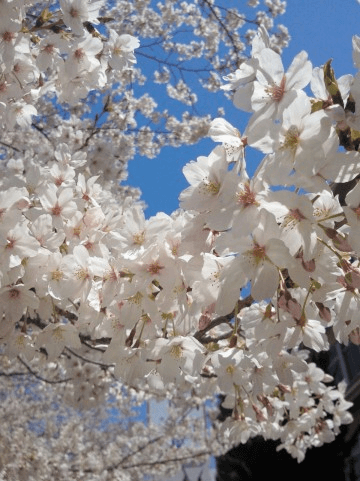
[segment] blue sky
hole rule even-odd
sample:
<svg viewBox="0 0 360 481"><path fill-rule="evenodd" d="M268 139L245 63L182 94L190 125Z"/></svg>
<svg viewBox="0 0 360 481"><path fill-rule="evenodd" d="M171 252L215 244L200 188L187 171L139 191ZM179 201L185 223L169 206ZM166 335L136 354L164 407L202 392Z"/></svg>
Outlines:
<svg viewBox="0 0 360 481"><path fill-rule="evenodd" d="M292 38L289 47L283 51L283 62L286 70L296 54L302 50L306 50L314 66L321 66L332 57L336 77L348 73L354 74L355 70L352 62L352 36L356 34L360 35L360 6L356 0L288 0L287 12L277 21L286 25ZM194 146L185 146L177 148L164 148L160 155L155 159L137 157L130 162L128 184L139 187L143 193L142 198L148 206L145 213L147 217L155 214L159 211L170 213L178 207L178 197L181 191L188 186L182 174L182 167L191 160L195 160L200 155L208 155L215 144L209 139L205 139ZM225 107L225 118L241 131L245 128L248 117L241 112L232 107L231 103L220 93L216 95L201 91L202 113L208 112L214 115L218 107ZM228 1L228 3L240 5L246 3L241 1ZM258 163L258 154L253 160L253 164ZM248 164L252 161L251 154L247 159ZM138 57L138 63L140 67L142 59Z"/></svg>

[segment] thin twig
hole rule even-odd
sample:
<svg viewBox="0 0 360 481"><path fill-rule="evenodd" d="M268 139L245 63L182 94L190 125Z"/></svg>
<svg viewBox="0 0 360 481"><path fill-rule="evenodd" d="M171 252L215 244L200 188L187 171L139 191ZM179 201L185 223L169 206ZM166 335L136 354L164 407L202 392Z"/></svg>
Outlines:
<svg viewBox="0 0 360 481"><path fill-rule="evenodd" d="M209 323L210 324L203 329L198 331L194 334L195 338L203 343L206 338L204 338L205 333L217 326L223 323L229 323L234 316L236 311L238 312L245 307L249 307L252 303L254 298L250 295L243 299L239 299L235 310L235 307L232 312L224 316L220 316L215 319Z"/></svg>
<svg viewBox="0 0 360 481"><path fill-rule="evenodd" d="M29 372L31 374L36 378L46 383L52 384L56 384L65 383L70 381L73 379L69 378L60 380L50 380L45 378L41 376L31 369L29 365L19 356L17 356L17 357L21 364L23 364Z"/></svg>
<svg viewBox="0 0 360 481"><path fill-rule="evenodd" d="M68 347L65 347L66 350L76 357L84 361L85 362L99 366L104 369L107 369L116 365L114 364L106 364L96 361L91 360L84 357L78 354Z"/></svg>

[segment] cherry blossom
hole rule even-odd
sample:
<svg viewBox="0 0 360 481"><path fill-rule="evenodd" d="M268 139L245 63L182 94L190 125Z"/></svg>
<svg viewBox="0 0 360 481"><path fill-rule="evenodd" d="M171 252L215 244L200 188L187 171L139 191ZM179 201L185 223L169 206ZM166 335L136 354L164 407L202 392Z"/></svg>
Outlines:
<svg viewBox="0 0 360 481"><path fill-rule="evenodd" d="M203 12L217 13L210 1L203 4L164 2L155 11L148 2L117 2L62 0L52 9L13 0L4 7L4 16L0 21L0 121L3 128L0 192L0 352L10 376L15 362L38 379L53 383L69 405L84 409L120 400L125 385L147 401L153 395L198 406L221 393L231 414L219 430L217 423L211 424L209 439L202 439L198 457L221 453L233 445L259 435L281 441L280 446L301 462L308 448L332 441L342 425L352 422L344 384L330 387L331 377L313 364L307 352L328 350L330 327L338 343L358 342L359 334L359 162L357 125L358 75L337 80L329 62L320 70L313 70L306 52L299 52L286 73L279 53L286 42L286 31L276 43L264 28L285 10L284 2L266 2L270 13L258 12L259 32L244 32L253 39L250 58L243 57L245 46L238 32L247 21L225 9L234 25L232 34L221 20L210 22ZM147 220L136 189L118 184L126 179L128 162L138 152L153 158L166 145L192 144L205 135L222 144L186 164L182 171L189 185L179 196L180 209L170 215L159 213ZM200 79L207 90L218 90L224 60L218 54L221 42L228 48L225 94L235 89L234 104L252 114L243 134L223 118L195 115L196 96L182 64L203 57L214 72ZM140 59L148 58L155 38L165 53L153 78L169 97L185 106L179 118L160 107L147 92L138 96L137 88L148 83ZM110 477L113 471L136 468L123 463L115 443L88 464L96 475ZM253 147L266 154L253 175L248 174L246 160ZM175 41L172 31L190 28L196 38L188 44ZM175 432L165 427L169 439L186 438L180 421ZM359 39L354 37L354 61L359 68ZM310 81L315 100L304 91ZM70 479L68 462L62 479ZM194 431L194 446L203 434ZM86 472L83 464L75 472Z"/></svg>

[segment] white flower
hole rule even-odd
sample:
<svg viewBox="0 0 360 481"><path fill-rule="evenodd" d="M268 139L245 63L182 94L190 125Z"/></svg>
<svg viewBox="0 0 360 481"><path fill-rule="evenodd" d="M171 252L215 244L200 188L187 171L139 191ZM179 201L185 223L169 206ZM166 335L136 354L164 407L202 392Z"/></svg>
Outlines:
<svg viewBox="0 0 360 481"><path fill-rule="evenodd" d="M149 350L146 354L149 358L156 361L155 368L162 378L164 383L181 379L183 375L189 375L192 377L199 377L202 366L205 359L205 349L195 338L178 336L168 340L163 338L157 339L149 346Z"/></svg>
<svg viewBox="0 0 360 481"><path fill-rule="evenodd" d="M331 122L323 110L311 114L311 102L305 95L298 95L284 110L281 124L277 124L262 116L255 117L249 124L247 134L248 144L266 153L276 152L276 163L289 174L294 169L309 177L317 173L326 162L326 155L328 151L327 145L332 138L337 142L337 137L331 127Z"/></svg>
<svg viewBox="0 0 360 481"><path fill-rule="evenodd" d="M99 0L91 2L90 0L60 0L60 6L63 13L63 19L66 25L71 28L74 33L78 35L83 35L85 30L83 26L84 22L98 23L97 17L99 16L99 10L104 6L104 0Z"/></svg>
<svg viewBox="0 0 360 481"><path fill-rule="evenodd" d="M119 36L114 30L110 29L108 42L107 46L110 50L111 56L108 61L110 67L116 70L120 70L125 68L129 68L136 63L136 59L133 51L141 45L138 39L128 34L124 34Z"/></svg>
<svg viewBox="0 0 360 481"><path fill-rule="evenodd" d="M5 315L6 322L10 322L14 323L20 320L27 308L36 309L39 304L39 301L35 293L26 285L16 284L18 285L4 287L0 289L0 313Z"/></svg>
<svg viewBox="0 0 360 481"><path fill-rule="evenodd" d="M60 356L65 346L67 346L78 349L82 346L79 338L79 334L75 326L69 323L67 324L58 324L50 324L41 331L38 336L36 342L36 344L39 348L44 346L48 354L48 360L53 360Z"/></svg>
<svg viewBox="0 0 360 481"><path fill-rule="evenodd" d="M45 211L51 215L53 220L54 226L58 228L62 228L64 223L74 215L77 210L77 206L74 200L73 188L66 188L62 190L58 189L55 184L49 184L43 188L41 194L39 195L39 199Z"/></svg>
<svg viewBox="0 0 360 481"><path fill-rule="evenodd" d="M71 50L69 51L69 55L64 64L64 72L67 76L69 80L81 75L87 74L100 67L100 63L96 56L103 48L103 45L100 39L86 33L86 36L79 39L71 44Z"/></svg>
<svg viewBox="0 0 360 481"><path fill-rule="evenodd" d="M35 348L33 344L33 339L29 336L21 332L17 331L13 335L13 332L10 338L8 342L7 341L5 352L8 357L14 358L20 355L25 356L28 360L32 360L35 354Z"/></svg>
<svg viewBox="0 0 360 481"><path fill-rule="evenodd" d="M221 189L228 172L228 165L225 150L221 145L214 149L208 157L199 156L196 162L192 161L183 168L183 174L191 185L180 194L180 205L184 208L188 208L202 212L211 210L217 204Z"/></svg>
<svg viewBox="0 0 360 481"><path fill-rule="evenodd" d="M230 248L237 248L238 253L233 259L232 263L228 264L221 272L221 288L218 300L217 299L216 310L219 314L227 314L232 311L239 297L240 289L251 279L251 294L256 300L260 300L272 297L279 283L279 269L288 265L291 260L288 249L280 238L280 233L279 228L272 214L262 209L258 227L254 229L252 236L235 239L229 244Z"/></svg>
<svg viewBox="0 0 360 481"><path fill-rule="evenodd" d="M298 288L291 290L292 300L294 303L290 311L283 314L283 318L286 323L287 332L285 337L284 344L289 348L293 348L299 346L301 342L306 346L313 349L317 352L328 349L329 345L325 331L325 325L327 325L321 318L319 311L313 301L307 299L307 290ZM280 308L284 306L279 302Z"/></svg>
<svg viewBox="0 0 360 481"><path fill-rule="evenodd" d="M242 365L245 356L244 351L236 348L227 349L229 350L212 353L209 357L214 370L218 377L218 382L220 389L230 394L234 389L234 385L240 386L246 383L249 377L245 370L246 364Z"/></svg>
<svg viewBox="0 0 360 481"><path fill-rule="evenodd" d="M12 103L7 111L6 116L9 128L12 128L15 124L19 125L22 129L30 128L32 123L32 117L37 115L37 109L32 105L28 104L21 100Z"/></svg>
<svg viewBox="0 0 360 481"><path fill-rule="evenodd" d="M29 234L29 231L26 220L25 222L19 223L12 229L7 232L0 228L0 266L8 268L9 266L13 267L20 264L25 257L34 257L39 251L39 244L37 240Z"/></svg>
<svg viewBox="0 0 360 481"><path fill-rule="evenodd" d="M311 64L305 51L300 52L293 60L287 72L285 74L280 55L269 48L264 48L258 55L259 67L256 73L256 80L254 83L254 91L251 98L251 105L254 110L269 118L273 116L276 118L280 116L284 107L290 103L297 96L297 92L305 87L311 81L312 68Z"/></svg>
<svg viewBox="0 0 360 481"><path fill-rule="evenodd" d="M208 134L215 142L221 142L225 148L229 162L235 161L240 161L241 165L244 161L244 145L239 130L235 128L228 122L222 118L216 118L211 122ZM241 167L245 167L242 164Z"/></svg>

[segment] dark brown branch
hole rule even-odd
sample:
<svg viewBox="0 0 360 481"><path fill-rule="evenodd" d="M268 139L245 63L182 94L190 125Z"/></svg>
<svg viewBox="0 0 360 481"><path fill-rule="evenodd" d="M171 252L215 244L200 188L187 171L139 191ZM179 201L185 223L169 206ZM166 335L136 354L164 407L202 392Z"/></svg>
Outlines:
<svg viewBox="0 0 360 481"><path fill-rule="evenodd" d="M211 13L223 30L230 41L234 50L234 52L238 55L240 52L238 47L237 46L231 33L226 26L222 20L216 12L214 8L208 1L209 0L202 0L202 3L206 5L209 9Z"/></svg>
<svg viewBox="0 0 360 481"><path fill-rule="evenodd" d="M25 367L29 372L31 374L37 379L43 382L50 384L56 384L65 383L71 381L71 378L64 379L58 380L50 380L45 378L41 376L31 369L29 365L19 356L17 358L21 364L23 364Z"/></svg>
<svg viewBox="0 0 360 481"><path fill-rule="evenodd" d="M122 466L122 469L128 469L140 466L156 466L154 465L173 463L182 462L189 459L192 459L203 456L208 456L212 454L212 452L210 451L205 451L195 454L190 454L190 455L177 458L161 460L150 462L140 462L135 464Z"/></svg>
<svg viewBox="0 0 360 481"><path fill-rule="evenodd" d="M68 347L65 347L65 349L71 353L71 354L85 362L96 365L104 369L108 369L115 366L115 364L106 364L86 358L78 354Z"/></svg>
<svg viewBox="0 0 360 481"><path fill-rule="evenodd" d="M153 56L146 54L143 52L137 52L137 56L142 56L158 63L159 64L163 64L169 67L175 68L180 71L196 73L203 72L212 72L213 70L214 69L206 68L201 68L203 69L198 68L196 69L192 68L188 68L180 66L177 64L167 61L163 59L154 58Z"/></svg>
<svg viewBox="0 0 360 481"><path fill-rule="evenodd" d="M243 299L239 299L236 308L230 313L224 316L219 317L210 322L208 326L201 330L197 331L194 335L195 338L202 343L206 343L205 340L209 338L204 338L205 333L217 326L223 323L229 323L235 315L235 310L238 314L239 311L245 307L249 307L253 302L253 297L250 295ZM209 342L211 341L206 341Z"/></svg>
<svg viewBox="0 0 360 481"><path fill-rule="evenodd" d="M113 471L120 467L120 465L123 469L122 463L123 463L129 458L142 451L147 447L152 444L153 444L158 441L162 438L162 436L158 436L158 437L151 440L146 444L140 447L135 451L127 455L120 461L114 465L108 467L107 470L109 471ZM136 465L132 466L129 467L135 467Z"/></svg>
<svg viewBox="0 0 360 481"><path fill-rule="evenodd" d="M33 122L33 123L30 125L42 134L47 140L51 145L53 145L47 134L45 133L44 129Z"/></svg>
<svg viewBox="0 0 360 481"><path fill-rule="evenodd" d="M233 330L231 330L231 331L225 334L215 337L208 336L206 337L201 337L201 343L204 344L215 343L221 340L229 339L234 333L233 334Z"/></svg>
<svg viewBox="0 0 360 481"><path fill-rule="evenodd" d="M10 373L0 372L0 378L1 376L5 377L9 377L18 376L27 375L30 373L26 372L12 372Z"/></svg>
<svg viewBox="0 0 360 481"><path fill-rule="evenodd" d="M0 141L0 144L8 148L10 148L16 151L17 152L25 152L23 151L22 151L19 149L13 146L2 141Z"/></svg>

